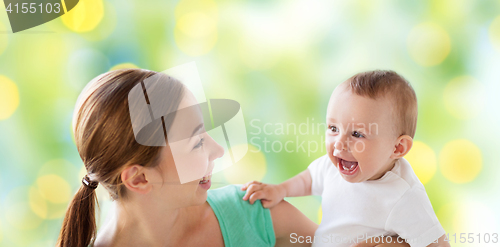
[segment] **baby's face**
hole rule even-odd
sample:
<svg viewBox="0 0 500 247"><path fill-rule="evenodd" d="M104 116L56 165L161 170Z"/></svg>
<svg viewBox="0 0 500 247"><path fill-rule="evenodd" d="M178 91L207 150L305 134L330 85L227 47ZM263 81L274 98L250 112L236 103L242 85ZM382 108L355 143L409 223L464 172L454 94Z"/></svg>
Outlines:
<svg viewBox="0 0 500 247"><path fill-rule="evenodd" d="M390 157L395 150L398 136L396 135L393 112L394 108L392 102L386 98L379 98L374 100L367 97L359 96L354 93L348 88L348 84L344 82L336 88L332 95L328 106L327 115L326 149L331 160L335 165L344 179L349 182L360 182L378 179L393 167L393 159Z"/></svg>

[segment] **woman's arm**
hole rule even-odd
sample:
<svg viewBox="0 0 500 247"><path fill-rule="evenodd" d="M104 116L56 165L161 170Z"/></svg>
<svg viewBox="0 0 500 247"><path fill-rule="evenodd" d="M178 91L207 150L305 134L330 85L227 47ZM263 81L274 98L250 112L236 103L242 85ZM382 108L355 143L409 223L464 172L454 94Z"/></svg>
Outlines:
<svg viewBox="0 0 500 247"><path fill-rule="evenodd" d="M307 242L307 238L313 241L315 232L318 227L318 225L312 221L296 208L288 202L283 200L271 209L270 210L271 215L276 238L276 246L311 246L311 242Z"/></svg>

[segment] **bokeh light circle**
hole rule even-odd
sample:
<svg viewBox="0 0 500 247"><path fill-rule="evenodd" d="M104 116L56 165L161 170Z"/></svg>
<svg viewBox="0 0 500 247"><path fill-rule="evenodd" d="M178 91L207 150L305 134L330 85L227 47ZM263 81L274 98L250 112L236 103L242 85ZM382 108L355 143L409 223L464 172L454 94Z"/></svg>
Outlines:
<svg viewBox="0 0 500 247"><path fill-rule="evenodd" d="M47 162L39 169L37 180L30 190L30 205L33 211L40 217L46 219L57 219L63 217L72 196L73 189L70 184L66 179L70 181L80 181L81 177L78 174L78 169L70 162L64 159L55 159Z"/></svg>
<svg viewBox="0 0 500 247"><path fill-rule="evenodd" d="M177 28L186 35L195 38L201 38L207 36L216 31L216 24L215 20L208 15L202 12L192 12L182 16L177 22Z"/></svg>
<svg viewBox="0 0 500 247"><path fill-rule="evenodd" d="M110 69L110 71L122 69L135 68L139 68L139 67L132 63L120 63L122 64L118 64L114 66Z"/></svg>
<svg viewBox="0 0 500 247"><path fill-rule="evenodd" d="M444 90L443 98L445 106L448 112L458 119L469 119L478 115L484 107L486 103L486 91L483 85L478 81L472 77L468 76L461 76L450 81L447 85Z"/></svg>
<svg viewBox="0 0 500 247"><path fill-rule="evenodd" d="M464 139L457 140L454 140L449 142L444 146L439 155L439 165L442 173L449 181L456 183L466 183L475 179L482 169L482 157L480 149L473 143Z"/></svg>
<svg viewBox="0 0 500 247"><path fill-rule="evenodd" d="M411 165L415 173L421 182L422 184L426 184L435 174L437 167L437 160L435 152L428 146L424 143L419 141L414 141L413 145L409 153L404 157Z"/></svg>
<svg viewBox="0 0 500 247"><path fill-rule="evenodd" d="M320 224L322 220L323 213L322 212L322 206L320 206L318 210L318 224Z"/></svg>
<svg viewBox="0 0 500 247"><path fill-rule="evenodd" d="M71 189L69 184L62 178L53 174L49 174L51 175L46 175L38 178L36 183L39 189L42 196L47 200L52 203L67 203L71 196Z"/></svg>
<svg viewBox="0 0 500 247"><path fill-rule="evenodd" d="M38 177L42 177L48 175L56 175L62 178L68 179L69 181L80 182L81 176L78 176L78 167L74 165L66 159L54 159L46 162L41 166L38 172Z"/></svg>
<svg viewBox="0 0 500 247"><path fill-rule="evenodd" d="M489 37L492 44L499 53L500 51L500 15L494 19L489 27Z"/></svg>
<svg viewBox="0 0 500 247"><path fill-rule="evenodd" d="M84 0L86 1L81 1L71 10L67 13L61 16L63 24L71 30L77 32L86 32L94 30L103 18L104 14L104 5L102 0Z"/></svg>
<svg viewBox="0 0 500 247"><path fill-rule="evenodd" d="M407 44L410 55L416 63L422 66L434 66L442 63L449 54L451 49L451 42L448 33L441 27L433 23L422 23L412 29L408 37Z"/></svg>
<svg viewBox="0 0 500 247"><path fill-rule="evenodd" d="M174 36L177 46L185 53L192 56L198 56L203 55L211 51L217 42L217 21L215 16L199 11L198 11L196 12L192 12L182 15L176 20L176 24L174 32Z"/></svg>
<svg viewBox="0 0 500 247"><path fill-rule="evenodd" d="M18 88L15 83L8 78L0 74L0 121L9 118L15 111L18 108L20 99L19 98L19 93Z"/></svg>
<svg viewBox="0 0 500 247"><path fill-rule="evenodd" d="M235 164L223 170L225 179L232 184L243 184L248 182L252 180L262 180L265 175L267 171L266 160L264 154L258 149L254 146L249 144L247 154L239 161ZM231 149L238 148L244 148L243 146L237 145Z"/></svg>
<svg viewBox="0 0 500 247"><path fill-rule="evenodd" d="M35 229L42 223L43 219L33 212L30 206L29 199L29 187L17 187L10 192L5 200L5 209L4 213L7 221L10 225L19 230L30 230Z"/></svg>
<svg viewBox="0 0 500 247"><path fill-rule="evenodd" d="M39 189L34 186L31 186L29 190L29 201L30 207L35 214L41 218L46 219L48 214L49 209L48 208L47 202L40 192Z"/></svg>

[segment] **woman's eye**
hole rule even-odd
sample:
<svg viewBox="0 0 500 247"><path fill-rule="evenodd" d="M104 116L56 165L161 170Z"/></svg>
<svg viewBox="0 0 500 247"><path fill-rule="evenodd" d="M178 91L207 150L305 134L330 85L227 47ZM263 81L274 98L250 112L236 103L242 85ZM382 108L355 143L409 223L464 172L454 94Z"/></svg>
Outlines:
<svg viewBox="0 0 500 247"><path fill-rule="evenodd" d="M338 130L339 129L335 126L329 126L329 129L333 132L337 132Z"/></svg>
<svg viewBox="0 0 500 247"><path fill-rule="evenodd" d="M204 138L201 138L199 142L195 145L193 149L199 148L203 146L204 140Z"/></svg>
<svg viewBox="0 0 500 247"><path fill-rule="evenodd" d="M364 137L362 134L357 131L353 131L352 134L353 137L360 138Z"/></svg>

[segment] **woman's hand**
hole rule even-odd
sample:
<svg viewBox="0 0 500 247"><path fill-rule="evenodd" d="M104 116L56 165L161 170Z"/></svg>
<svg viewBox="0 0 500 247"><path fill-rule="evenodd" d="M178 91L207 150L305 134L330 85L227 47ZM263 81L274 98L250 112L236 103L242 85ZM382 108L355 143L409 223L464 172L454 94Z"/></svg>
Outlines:
<svg viewBox="0 0 500 247"><path fill-rule="evenodd" d="M256 181L251 181L244 185L240 190L247 190L246 194L244 195L243 200L249 200L249 204L253 204L256 200L260 199L262 204L264 208L271 208L273 207L283 200L286 195L285 189L280 185L267 184Z"/></svg>

